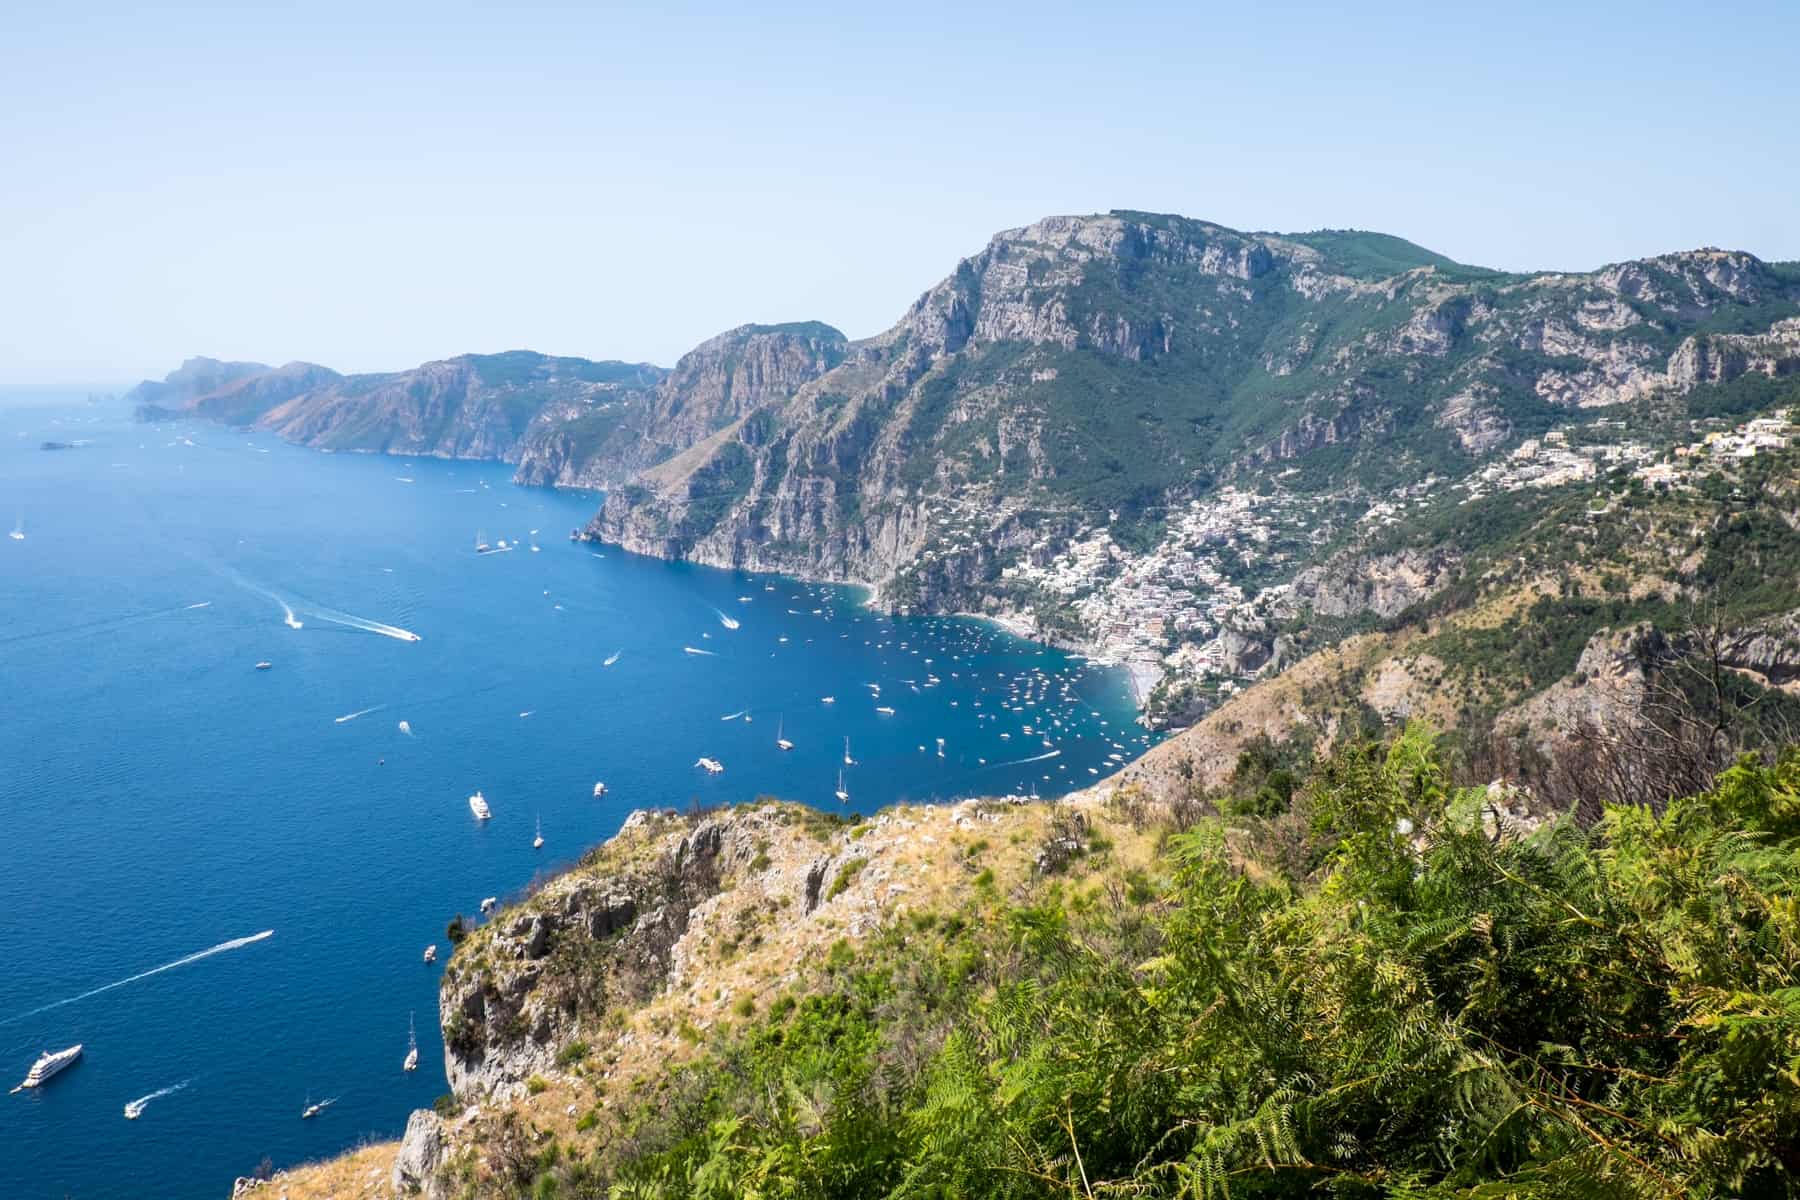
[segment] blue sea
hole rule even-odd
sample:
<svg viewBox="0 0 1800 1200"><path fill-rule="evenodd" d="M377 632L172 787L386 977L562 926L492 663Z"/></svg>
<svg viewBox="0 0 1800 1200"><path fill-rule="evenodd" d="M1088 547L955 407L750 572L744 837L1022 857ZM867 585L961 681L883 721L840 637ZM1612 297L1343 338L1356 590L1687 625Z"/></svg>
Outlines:
<svg viewBox="0 0 1800 1200"><path fill-rule="evenodd" d="M439 969L420 960L452 915L513 894L610 835L634 807L728 804L768 793L833 809L847 737L856 764L843 774L851 809L1015 791L1057 795L1108 771L1107 756L1143 749L1125 677L968 620L879 617L852 590L650 560L567 539L596 509L597 495L513 487L508 466L316 452L203 423L135 425L119 405L16 392L0 396L0 533L0 599L0 1083L17 1083L41 1050L85 1043L85 1059L38 1091L0 1097L0 1197L221 1199L266 1156L280 1167L400 1133L408 1114L446 1091L435 1013ZM422 1067L403 1075L409 1014L416 1017ZM176 1085L132 1122L124 1104ZM466 802L479 788L493 817L478 824ZM315 1120L299 1119L307 1101L336 1100ZM517 548L478 556L477 536ZM718 776L695 768L701 755L724 763Z"/></svg>

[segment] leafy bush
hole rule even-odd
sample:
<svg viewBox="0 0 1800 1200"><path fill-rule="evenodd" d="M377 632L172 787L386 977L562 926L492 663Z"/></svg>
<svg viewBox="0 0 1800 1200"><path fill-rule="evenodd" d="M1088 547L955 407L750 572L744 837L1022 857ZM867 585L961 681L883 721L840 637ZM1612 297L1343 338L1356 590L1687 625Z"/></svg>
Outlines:
<svg viewBox="0 0 1800 1200"><path fill-rule="evenodd" d="M637 1143L617 1166L615 1194L836 1196L1555 1197L1794 1196L1800 1173L1800 908L1800 753L1769 767L1748 759L1725 772L1714 790L1666 809L1613 808L1592 828L1562 820L1526 838L1490 836L1481 823L1481 793L1451 791L1433 740L1414 728L1386 747L1355 747L1324 765L1293 799L1311 823L1315 864L1299 874L1245 869L1240 848L1217 822L1170 838L1164 904L1086 903L1053 882L1020 907L981 898L984 916L956 940L908 926L871 941L782 1022L757 1021L714 1049L695 1102L659 1112L656 1144Z"/></svg>

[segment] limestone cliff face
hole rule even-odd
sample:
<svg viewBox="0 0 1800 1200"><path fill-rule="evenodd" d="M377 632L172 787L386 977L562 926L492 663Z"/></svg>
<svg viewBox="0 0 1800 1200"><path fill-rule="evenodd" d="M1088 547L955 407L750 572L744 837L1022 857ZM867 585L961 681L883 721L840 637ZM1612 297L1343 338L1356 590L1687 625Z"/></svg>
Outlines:
<svg viewBox="0 0 1800 1200"><path fill-rule="evenodd" d="M517 482L610 488L628 480L635 472L664 461L760 407L783 400L842 361L848 343L841 333L819 322L769 326L745 325L714 337L688 353L654 387L593 407L565 404L546 406L526 433L518 457Z"/></svg>
<svg viewBox="0 0 1800 1200"><path fill-rule="evenodd" d="M1583 275L1506 275L1460 266L1394 239L1344 232L1284 236L1248 234L1178 217L1118 212L1092 217L1056 217L1002 233L916 301L887 333L842 347L841 362L790 391L706 408L710 419L684 425L679 407L661 404L650 430L682 430L672 455L612 490L587 534L647 554L871 584L880 603L940 609L976 603L1022 546L1205 492L1219 477L1332 455L1334 483L1393 472L1449 449L1474 461L1507 445L1521 416L1543 421L1754 371L1786 371L1790 319L1759 335L1684 334L1701 322L1775 320L1800 311L1800 279L1741 253L1707 250L1663 256Z"/></svg>
<svg viewBox="0 0 1800 1200"><path fill-rule="evenodd" d="M1748 374L1760 374L1772 378L1800 374L1800 317L1777 322L1765 333L1756 335L1712 334L1687 338L1670 358L1667 373L1672 385L1686 391L1698 385L1726 383Z"/></svg>
<svg viewBox="0 0 1800 1200"><path fill-rule="evenodd" d="M1292 583L1290 596L1293 606L1310 609L1320 616L1339 618L1367 613L1390 619L1414 604L1431 596L1453 579L1457 566L1456 556L1445 550L1408 549L1383 555L1347 554L1297 573Z"/></svg>

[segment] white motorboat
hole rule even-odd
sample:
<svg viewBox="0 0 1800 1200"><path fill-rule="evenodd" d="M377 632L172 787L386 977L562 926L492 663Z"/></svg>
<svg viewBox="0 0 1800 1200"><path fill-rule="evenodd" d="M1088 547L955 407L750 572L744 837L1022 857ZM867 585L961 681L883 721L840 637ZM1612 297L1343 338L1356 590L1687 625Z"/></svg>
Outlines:
<svg viewBox="0 0 1800 1200"><path fill-rule="evenodd" d="M46 1051L36 1060L21 1084L15 1087L12 1091L38 1088L51 1078L73 1064L83 1054L83 1044L77 1044L62 1050L53 1052Z"/></svg>
<svg viewBox="0 0 1800 1200"><path fill-rule="evenodd" d="M723 765L717 760L704 756L696 760L694 765L701 768L710 774L722 773L724 769Z"/></svg>
<svg viewBox="0 0 1800 1200"><path fill-rule="evenodd" d="M602 782L597 781L594 786L593 791L593 798L600 798L604 796L606 791L606 785Z"/></svg>
<svg viewBox="0 0 1800 1200"><path fill-rule="evenodd" d="M485 915L494 912L497 907L497 897L490 896L482 900L480 904L480 912Z"/></svg>
<svg viewBox="0 0 1800 1200"><path fill-rule="evenodd" d="M491 810L482 793L478 791L469 797L468 804L474 816L479 820L485 820L491 818Z"/></svg>
<svg viewBox="0 0 1800 1200"><path fill-rule="evenodd" d="M257 662L254 666L254 670L265 671L272 669L272 662L265 660Z"/></svg>
<svg viewBox="0 0 1800 1200"><path fill-rule="evenodd" d="M537 819L534 839L532 845L534 850L541 849L544 844L544 840L541 830L541 817Z"/></svg>
<svg viewBox="0 0 1800 1200"><path fill-rule="evenodd" d="M437 956L437 952L435 944L430 944L424 949L423 956L423 962L427 964L435 963Z"/></svg>

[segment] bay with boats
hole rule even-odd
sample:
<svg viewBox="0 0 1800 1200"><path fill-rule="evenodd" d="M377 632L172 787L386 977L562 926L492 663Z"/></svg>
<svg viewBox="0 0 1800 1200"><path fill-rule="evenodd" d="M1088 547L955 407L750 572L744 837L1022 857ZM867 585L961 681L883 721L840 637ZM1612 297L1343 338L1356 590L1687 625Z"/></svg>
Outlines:
<svg viewBox="0 0 1800 1200"><path fill-rule="evenodd" d="M474 921L610 835L633 808L724 804L772 794L848 814L895 803L1014 793L1053 796L1087 784L1145 746L1125 675L965 618L889 617L867 609L857 589L653 561L568 537L598 505L596 494L515 487L505 464L320 454L217 425L134 424L123 410L73 397L9 394L0 405L0 509L17 517L0 553L0 665L9 686L0 734L1 898L0 1068L19 1084L43 1055L80 1051L0 1107L0 1195L135 1196L144 1177L170 1197L218 1197L266 1156L279 1165L332 1154L372 1136L391 1136L445 1090L436 998L451 917ZM38 454L44 439L83 443L80 454Z"/></svg>

